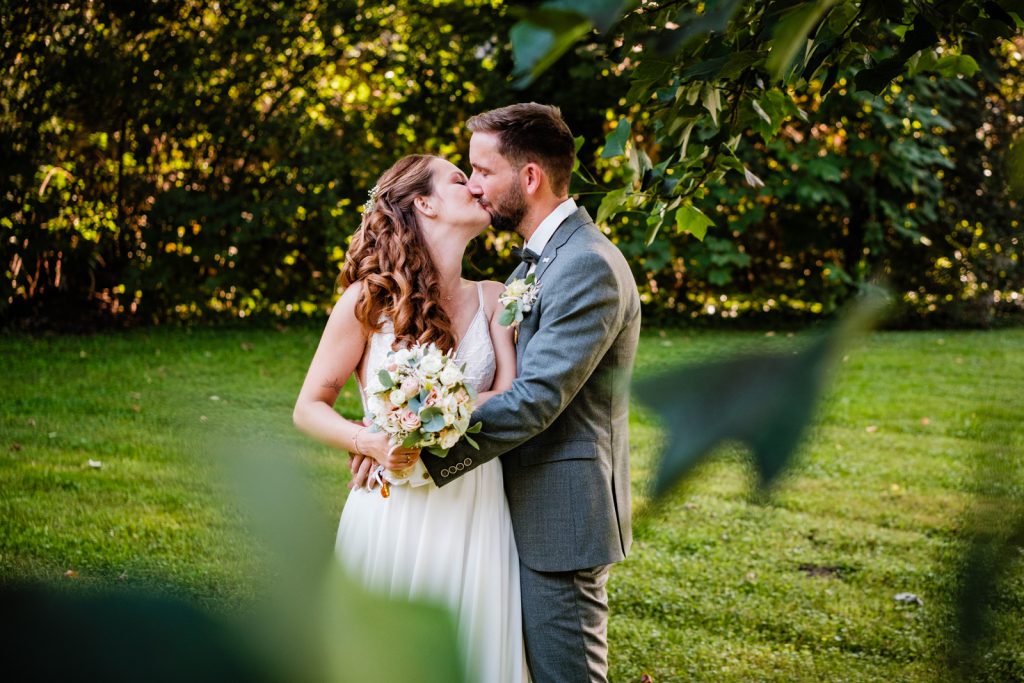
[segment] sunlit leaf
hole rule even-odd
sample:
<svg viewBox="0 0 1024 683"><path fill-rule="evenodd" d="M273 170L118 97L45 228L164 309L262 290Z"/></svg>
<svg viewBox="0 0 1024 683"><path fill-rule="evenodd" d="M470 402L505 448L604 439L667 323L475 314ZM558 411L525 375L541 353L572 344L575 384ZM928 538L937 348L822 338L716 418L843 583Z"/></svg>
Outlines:
<svg viewBox="0 0 1024 683"><path fill-rule="evenodd" d="M931 70L935 71L946 77L954 77L958 75L969 77L973 76L980 68L975 59L968 55L947 55L937 60Z"/></svg>
<svg viewBox="0 0 1024 683"><path fill-rule="evenodd" d="M702 93L702 103L705 109L707 110L716 126L718 125L718 114L721 108L721 98L719 89L709 84Z"/></svg>
<svg viewBox="0 0 1024 683"><path fill-rule="evenodd" d="M625 205L627 197L628 188L624 187L609 192L605 194L599 207L596 218L596 222L600 224L605 224L609 218L619 211L620 208Z"/></svg>
<svg viewBox="0 0 1024 683"><path fill-rule="evenodd" d="M629 120L621 117L615 129L607 135L604 149L601 155L602 158L610 158L624 154L625 146L628 140L631 128Z"/></svg>
<svg viewBox="0 0 1024 683"><path fill-rule="evenodd" d="M772 119L765 111L756 99L751 101L751 105L754 110L756 114L769 124L772 124Z"/></svg>
<svg viewBox="0 0 1024 683"><path fill-rule="evenodd" d="M707 232L708 228L714 225L713 221L709 218L699 209L692 205L686 205L681 207L676 211L675 218L678 232L691 234L699 240L703 240Z"/></svg>

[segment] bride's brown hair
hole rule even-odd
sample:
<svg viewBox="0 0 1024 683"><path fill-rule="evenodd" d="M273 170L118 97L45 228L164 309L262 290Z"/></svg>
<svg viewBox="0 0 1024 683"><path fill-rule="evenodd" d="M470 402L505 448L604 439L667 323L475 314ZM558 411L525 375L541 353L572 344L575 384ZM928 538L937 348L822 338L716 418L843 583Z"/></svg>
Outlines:
<svg viewBox="0 0 1024 683"><path fill-rule="evenodd" d="M414 200L418 197L431 195L433 191L432 163L437 157L426 155L410 155L400 159L381 176L362 219L361 227L353 237L338 283L344 288L362 280L363 290L355 309L356 316L368 333L379 331L385 318L393 323L397 344L434 343L444 352L455 346L452 322L440 304L441 291L438 273L426 247L415 213Z"/></svg>

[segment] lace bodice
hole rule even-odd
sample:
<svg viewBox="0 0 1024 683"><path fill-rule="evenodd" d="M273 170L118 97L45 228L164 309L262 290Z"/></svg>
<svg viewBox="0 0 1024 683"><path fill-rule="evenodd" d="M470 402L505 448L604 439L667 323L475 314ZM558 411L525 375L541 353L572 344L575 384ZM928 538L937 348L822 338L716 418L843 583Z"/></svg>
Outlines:
<svg viewBox="0 0 1024 683"><path fill-rule="evenodd" d="M484 304L482 284L477 281L477 288L479 304L477 311L462 339L458 342L454 355L459 362L465 364L464 376L468 384L479 392L489 390L493 382L496 369L496 360ZM395 337L392 324L389 319L383 323L382 329L370 336L368 353L366 357L364 377L369 378L374 376L386 365ZM366 406L362 383L360 387L364 410Z"/></svg>

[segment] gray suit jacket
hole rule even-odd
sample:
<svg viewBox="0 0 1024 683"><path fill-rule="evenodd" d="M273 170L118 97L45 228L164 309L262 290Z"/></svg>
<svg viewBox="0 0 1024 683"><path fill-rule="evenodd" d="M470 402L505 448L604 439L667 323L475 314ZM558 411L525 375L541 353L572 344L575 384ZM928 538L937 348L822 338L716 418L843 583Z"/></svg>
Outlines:
<svg viewBox="0 0 1024 683"><path fill-rule="evenodd" d="M443 459L424 452L421 459L438 487L497 457L502 456L505 487L521 561L535 571L573 571L623 560L632 543L628 426L628 387L640 330L640 304L635 280L621 252L599 231L585 209L579 209L559 226L544 249L535 273L540 296L521 324L517 344L517 378L509 390L493 397L473 414L473 422L482 421L484 430L475 437L479 451L461 442ZM508 280L525 277L527 266L522 263Z"/></svg>

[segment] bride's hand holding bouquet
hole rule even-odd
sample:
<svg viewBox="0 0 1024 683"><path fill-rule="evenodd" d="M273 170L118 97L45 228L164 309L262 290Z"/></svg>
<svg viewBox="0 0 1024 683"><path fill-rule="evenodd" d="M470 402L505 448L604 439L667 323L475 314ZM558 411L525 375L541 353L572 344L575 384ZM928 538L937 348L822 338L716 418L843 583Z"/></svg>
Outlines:
<svg viewBox="0 0 1024 683"><path fill-rule="evenodd" d="M420 449L416 447L405 447L392 443L388 434L366 427L357 433L355 439L356 451L361 455L369 457L386 469L392 471L400 471L411 467L419 458Z"/></svg>
<svg viewBox="0 0 1024 683"><path fill-rule="evenodd" d="M465 438L470 445L477 446L469 435L480 431L482 424L470 425L470 419L476 400L476 392L465 381L463 370L450 354L444 353L433 344L417 345L390 353L390 364L371 379L367 392L367 420L370 424L369 430L376 438L384 437L394 448L423 449L443 458L459 440ZM398 480L407 476L410 469L408 462L404 467L385 466Z"/></svg>

